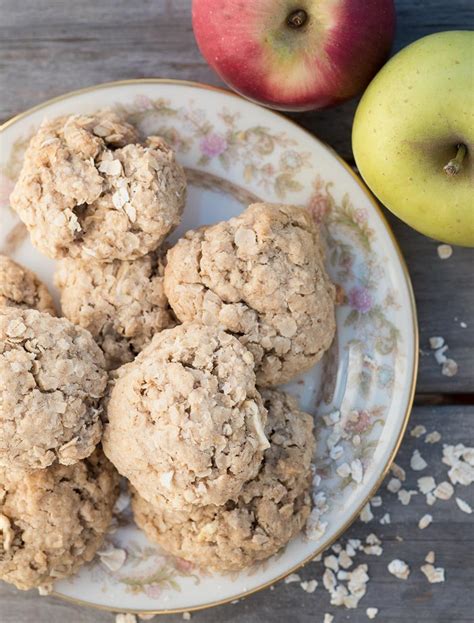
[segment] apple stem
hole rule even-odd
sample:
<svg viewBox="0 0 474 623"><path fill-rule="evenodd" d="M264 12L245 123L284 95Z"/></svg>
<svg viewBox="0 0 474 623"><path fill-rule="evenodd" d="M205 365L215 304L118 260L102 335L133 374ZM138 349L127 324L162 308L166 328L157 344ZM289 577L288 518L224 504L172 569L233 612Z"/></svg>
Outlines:
<svg viewBox="0 0 474 623"><path fill-rule="evenodd" d="M467 146L461 143L457 145L457 151L456 156L447 163L444 167L445 173L449 176L455 176L461 171L462 167L462 163L465 156L467 152Z"/></svg>
<svg viewBox="0 0 474 623"><path fill-rule="evenodd" d="M308 16L305 10L299 9L292 12L287 18L287 24L290 28L297 29L302 27L307 22Z"/></svg>

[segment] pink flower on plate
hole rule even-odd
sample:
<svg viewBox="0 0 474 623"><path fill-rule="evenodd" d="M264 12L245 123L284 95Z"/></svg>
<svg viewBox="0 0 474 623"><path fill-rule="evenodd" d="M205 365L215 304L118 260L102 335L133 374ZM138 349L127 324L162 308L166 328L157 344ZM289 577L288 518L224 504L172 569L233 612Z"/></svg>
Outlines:
<svg viewBox="0 0 474 623"><path fill-rule="evenodd" d="M312 196L309 203L308 208L313 218L317 223L321 223L329 210L329 203L326 195L318 191L316 191Z"/></svg>
<svg viewBox="0 0 474 623"><path fill-rule="evenodd" d="M10 195L13 190L15 184L6 176L0 173L0 207L5 207L9 205L9 199Z"/></svg>
<svg viewBox="0 0 474 623"><path fill-rule="evenodd" d="M348 424L348 428L353 432L358 434L362 433L368 429L371 423L371 417L369 412L365 410L357 411L358 417L356 421L352 421Z"/></svg>
<svg viewBox="0 0 474 623"><path fill-rule="evenodd" d="M206 135L201 139L200 144L200 148L202 153L210 158L217 156L221 154L226 150L228 145L226 140L221 134L211 133Z"/></svg>
<svg viewBox="0 0 474 623"><path fill-rule="evenodd" d="M364 209L360 208L355 210L354 215L354 221L360 225L364 225L367 222L368 218L367 211Z"/></svg>
<svg viewBox="0 0 474 623"><path fill-rule="evenodd" d="M371 295L367 288L363 287L353 287L348 294L348 298L350 306L356 310L363 314L368 312L372 309L373 305L373 300Z"/></svg>
<svg viewBox="0 0 474 623"><path fill-rule="evenodd" d="M175 563L175 568L180 571L186 573L190 573L194 568L194 563L188 561L181 558L175 558L174 565Z"/></svg>
<svg viewBox="0 0 474 623"><path fill-rule="evenodd" d="M151 100L148 96L141 94L140 94L135 97L135 103L138 108L143 111L150 110L153 108L153 104Z"/></svg>
<svg viewBox="0 0 474 623"><path fill-rule="evenodd" d="M157 599L161 596L162 592L162 590L159 584L155 583L156 584L149 584L144 587L144 591L147 596L153 599Z"/></svg>

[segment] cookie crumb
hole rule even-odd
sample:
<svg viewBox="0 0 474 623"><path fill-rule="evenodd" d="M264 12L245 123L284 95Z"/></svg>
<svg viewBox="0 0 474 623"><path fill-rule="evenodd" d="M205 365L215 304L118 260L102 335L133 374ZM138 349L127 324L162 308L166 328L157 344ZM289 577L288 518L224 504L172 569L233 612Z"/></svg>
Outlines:
<svg viewBox="0 0 474 623"><path fill-rule="evenodd" d="M434 564L435 560L435 554L433 550L429 551L425 558L425 562L432 564Z"/></svg>
<svg viewBox="0 0 474 623"><path fill-rule="evenodd" d="M134 614L128 613L120 613L116 615L115 619L115 623L137 623L137 618Z"/></svg>
<svg viewBox="0 0 474 623"><path fill-rule="evenodd" d="M377 608L373 607L370 607L366 609L366 611L367 617L372 620L373 619L376 617L379 611Z"/></svg>
<svg viewBox="0 0 474 623"><path fill-rule="evenodd" d="M284 584L288 584L301 581L301 577L296 573L291 573L291 574L287 576L284 580Z"/></svg>

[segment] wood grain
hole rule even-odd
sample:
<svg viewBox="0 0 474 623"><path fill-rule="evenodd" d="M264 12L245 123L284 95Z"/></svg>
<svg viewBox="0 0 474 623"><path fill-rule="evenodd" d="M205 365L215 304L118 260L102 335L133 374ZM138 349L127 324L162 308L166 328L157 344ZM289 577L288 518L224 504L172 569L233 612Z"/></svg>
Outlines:
<svg viewBox="0 0 474 623"><path fill-rule="evenodd" d="M324 611L335 614L334 623L367 623L366 607L378 607L380 612L376 621L389 623L472 623L474 608L474 517L460 511L454 500L440 501L430 508L421 494L414 497L409 506L402 506L395 495L388 492L384 483L379 492L383 500L383 507L373 509L375 519L367 524L357 521L342 540L343 545L348 537L364 539L373 531L382 541L384 553L381 557L358 555L355 563L368 563L370 578L367 593L355 611L330 606L329 597L321 582L323 563L311 563L299 572L302 579L318 579L319 585L314 594L307 594L296 584L277 583L273 590L265 590L235 604L192 614L192 621L199 623L285 623L290 620L299 623L322 623ZM447 468L441 461L443 443L474 445L474 408L447 407L439 408L420 407L414 409L408 431L418 424L423 424L429 432L437 429L442 435L442 442L432 445L413 437L408 432L396 461L407 471L406 489L417 489L417 479L423 475L432 475L438 483L445 480ZM0 623L114 623L114 615L72 605L55 598L39 598L35 592L22 593L0 582ZM445 567L446 581L442 584L429 584L419 569L430 549L436 552L436 565ZM387 565L394 558L405 560L412 568L408 581L399 580L388 574ZM423 472L413 472L409 467L411 455L417 447L429 465ZM457 485L456 494L474 506L474 488ZM432 513L433 523L423 531L418 528L418 520L426 513ZM181 615L156 617L156 622L168 623L182 621ZM381 526L378 519L387 512L391 515L391 525Z"/></svg>

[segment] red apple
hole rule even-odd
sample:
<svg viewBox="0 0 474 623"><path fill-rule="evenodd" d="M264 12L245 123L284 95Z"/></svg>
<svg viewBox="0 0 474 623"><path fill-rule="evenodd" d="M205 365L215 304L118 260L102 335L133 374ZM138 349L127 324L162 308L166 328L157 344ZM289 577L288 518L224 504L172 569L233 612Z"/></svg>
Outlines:
<svg viewBox="0 0 474 623"><path fill-rule="evenodd" d="M193 0L192 7L194 32L199 48L209 64L230 87L250 99L274 108L286 110L309 110L331 106L351 98L364 89L388 56L394 36L395 14L393 0Z"/></svg>

